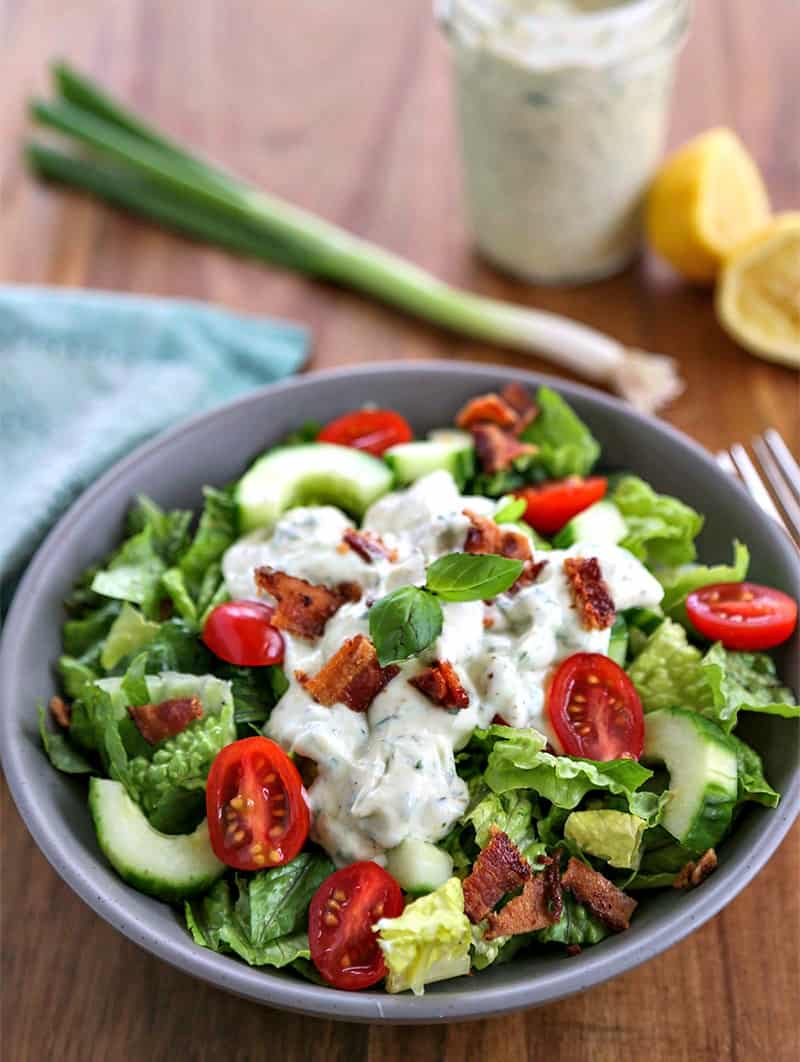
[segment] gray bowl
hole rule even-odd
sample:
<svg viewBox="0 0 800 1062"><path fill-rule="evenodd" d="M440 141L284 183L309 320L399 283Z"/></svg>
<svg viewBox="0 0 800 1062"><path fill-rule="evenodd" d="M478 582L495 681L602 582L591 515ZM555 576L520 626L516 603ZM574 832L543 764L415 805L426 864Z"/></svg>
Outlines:
<svg viewBox="0 0 800 1062"><path fill-rule="evenodd" d="M716 465L706 453L680 433L596 391L506 368L442 363L380 364L315 375L272 386L191 420L142 447L110 471L73 506L42 545L16 594L0 650L0 752L13 797L32 835L54 868L97 913L135 942L182 970L244 997L277 1007L343 1020L419 1023L479 1018L557 1000L618 975L655 956L712 917L750 881L777 848L800 809L799 728L795 721L752 716L746 736L763 754L768 779L784 796L777 811L751 805L720 852L720 869L697 891L645 895L631 929L569 959L560 952L519 960L479 975L433 985L422 998L376 992L346 993L304 982L287 973L254 968L195 946L172 909L129 888L110 870L97 847L82 784L52 770L42 754L36 728L35 703L55 692L52 665L58 654L63 597L77 575L117 544L132 496L143 491L165 506L198 507L202 484L223 484L239 476L251 458L308 418L325 420L370 400L403 411L419 432L448 423L467 398L515 379L532 388L544 381L560 390L601 441L605 466L633 469L663 491L678 495L708 516L700 547L703 560L728 560L733 535L748 543L752 554L751 578L777 586L800 599L800 560L784 535ZM797 635L780 659L783 676L796 684L799 651Z"/></svg>

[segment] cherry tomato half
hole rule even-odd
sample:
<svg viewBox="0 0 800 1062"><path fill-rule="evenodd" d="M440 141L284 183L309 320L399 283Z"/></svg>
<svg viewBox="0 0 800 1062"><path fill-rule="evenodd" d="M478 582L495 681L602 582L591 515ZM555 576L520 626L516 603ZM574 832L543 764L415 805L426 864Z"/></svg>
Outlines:
<svg viewBox="0 0 800 1062"><path fill-rule="evenodd" d="M523 519L541 534L548 535L556 533L573 517L604 497L607 487L607 480L603 477L582 478L575 476L562 481L547 482L539 486L531 486L517 492L517 496L525 500L527 505Z"/></svg>
<svg viewBox="0 0 800 1062"><path fill-rule="evenodd" d="M253 601L237 600L224 603L213 609L205 622L201 638L208 648L221 659L239 666L267 666L280 663L284 656L284 643L282 634L270 624L275 610L268 605Z"/></svg>
<svg viewBox="0 0 800 1062"><path fill-rule="evenodd" d="M550 722L564 751L568 755L603 761L624 757L640 758L644 741L644 719L640 699L631 681L623 670L610 658L601 654L577 653L564 660L557 669L548 690L547 709Z"/></svg>
<svg viewBox="0 0 800 1062"><path fill-rule="evenodd" d="M727 648L738 650L765 650L779 645L790 637L797 623L798 605L793 599L781 591L750 582L711 584L689 594L686 601L686 609L690 620L699 633L711 640L720 641Z"/></svg>
<svg viewBox="0 0 800 1062"><path fill-rule="evenodd" d="M299 773L291 760L276 743L264 737L256 736L234 742L221 750L214 760L207 780L206 797L207 817L212 848L218 859L236 869L252 871L285 864L300 852L308 836L310 817Z"/></svg>
<svg viewBox="0 0 800 1062"><path fill-rule="evenodd" d="M321 430L317 440L356 448L380 456L388 447L413 440L413 432L405 418L395 411L379 409L353 411L332 421Z"/></svg>
<svg viewBox="0 0 800 1062"><path fill-rule="evenodd" d="M394 918L402 913L404 902L400 887L393 877L374 862L364 861L349 865L331 875L320 885L310 904L308 932L311 958L324 979L338 989L355 990L373 985L386 975L385 962L372 926L379 918Z"/></svg>

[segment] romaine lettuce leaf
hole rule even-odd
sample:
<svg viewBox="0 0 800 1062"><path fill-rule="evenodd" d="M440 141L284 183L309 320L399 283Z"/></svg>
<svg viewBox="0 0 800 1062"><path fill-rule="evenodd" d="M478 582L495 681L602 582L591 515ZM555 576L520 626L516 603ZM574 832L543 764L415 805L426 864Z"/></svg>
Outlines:
<svg viewBox="0 0 800 1062"><path fill-rule="evenodd" d="M152 674L160 672L171 671L186 674L202 675L213 671L218 661L198 638L196 630L182 619L174 618L161 624L154 638L146 647L147 661L147 671Z"/></svg>
<svg viewBox="0 0 800 1062"><path fill-rule="evenodd" d="M769 785L764 775L762 759L757 752L743 741L734 735L729 735L736 748L738 773L738 803L749 801L759 803L772 808L777 807L780 801L780 795Z"/></svg>
<svg viewBox="0 0 800 1062"><path fill-rule="evenodd" d="M107 636L121 610L120 602L98 599L103 602L97 607L84 613L80 617L67 620L62 627L62 641L65 654L71 657L81 657L95 649L99 658L98 647Z"/></svg>
<svg viewBox="0 0 800 1062"><path fill-rule="evenodd" d="M190 594L196 599L200 596L200 592L207 570L216 562L220 561L224 553L238 536L238 511L232 488L221 490L204 486L204 506L194 538L188 548L180 558L178 565Z"/></svg>
<svg viewBox="0 0 800 1062"><path fill-rule="evenodd" d="M692 564L657 570L656 576L664 588L664 597L661 603L662 609L673 619L692 629L686 616L685 601L689 593L704 586L720 583L741 581L745 579L749 566L749 549L742 543L735 539L733 563L729 565L722 564L713 566Z"/></svg>
<svg viewBox="0 0 800 1062"><path fill-rule="evenodd" d="M576 901L568 891L563 894L563 909L561 917L557 923L540 930L534 934L534 939L544 943L554 943L585 946L598 943L608 935L609 931L600 920L590 913L586 907Z"/></svg>
<svg viewBox="0 0 800 1062"><path fill-rule="evenodd" d="M640 863L642 838L647 826L646 820L632 814L615 810L602 809L575 811L571 813L565 823L564 836L567 841L577 846L581 851L604 861L612 867L624 869L635 869Z"/></svg>
<svg viewBox="0 0 800 1062"><path fill-rule="evenodd" d="M672 620L664 620L649 637L645 645L628 668L628 673L640 697L645 712L655 711L664 708L677 707L698 710L711 706L712 696L702 665L702 653L689 643L684 628Z"/></svg>
<svg viewBox="0 0 800 1062"><path fill-rule="evenodd" d="M64 733L48 730L46 722L46 711L40 704L38 708L39 726L39 732L44 750L52 765L60 771L70 774L79 774L92 773L94 769L85 756L69 739Z"/></svg>
<svg viewBox="0 0 800 1062"><path fill-rule="evenodd" d="M574 809L591 790L604 790L624 798L630 811L652 824L660 816L661 798L655 793L638 791L653 773L631 758L600 762L550 754L543 750L545 739L536 730L511 730L511 737L496 741L490 753L484 779L489 788L499 794L515 789L529 789L561 808Z"/></svg>
<svg viewBox="0 0 800 1062"><path fill-rule="evenodd" d="M776 673L774 661L764 653L728 651L718 642L710 648L702 659L702 671L711 692L712 704L703 706L703 712L728 732L736 726L739 711L746 711L792 718L800 717L800 708L792 691L782 684Z"/></svg>
<svg viewBox="0 0 800 1062"><path fill-rule="evenodd" d="M573 475L585 476L590 472L600 453L600 446L587 427L558 393L545 386L538 388L536 399L538 414L522 435L523 440L537 445L536 463L542 465L548 477L558 479Z"/></svg>
<svg viewBox="0 0 800 1062"><path fill-rule="evenodd" d="M488 925L488 920L472 926L472 953L471 962L473 967L478 970L482 970L493 964L500 965L508 961L525 945L531 940L531 934L520 934L509 937L505 936L497 937L491 940L486 940L484 934Z"/></svg>
<svg viewBox="0 0 800 1062"><path fill-rule="evenodd" d="M306 927L309 898L333 867L326 858L315 854L305 853L283 867L261 871L250 877L237 876L235 885L222 878L203 898L185 903L185 915L188 927L196 943L217 952L234 953L253 966L285 966L310 956Z"/></svg>
<svg viewBox="0 0 800 1062"><path fill-rule="evenodd" d="M694 560L696 555L694 541L703 526L703 517L684 503L668 495L659 495L644 481L634 476L624 476L617 483L609 498L622 513L628 526L628 533L620 544L650 566L685 564Z"/></svg>
<svg viewBox="0 0 800 1062"><path fill-rule="evenodd" d="M470 966L471 926L464 912L464 902L461 881L454 877L434 891L408 904L400 916L393 918L383 918L373 927L379 934L378 940L388 969L386 989L393 993L410 989L417 995L423 994L425 984L469 973Z"/></svg>
<svg viewBox="0 0 800 1062"><path fill-rule="evenodd" d="M461 824L473 826L477 848L482 849L488 844L490 837L490 828L494 825L504 832L521 851L529 861L534 861L538 855L546 851L546 846L538 840L533 815L534 810L532 798L522 790L512 790L500 795L481 786L476 795L480 798L470 806L461 820Z"/></svg>
<svg viewBox="0 0 800 1062"><path fill-rule="evenodd" d="M231 682L234 702L234 715L238 736L243 737L251 735L254 729L260 729L267 720L273 708L288 688L288 681L283 670L279 665L258 668L240 667L219 661L215 669L216 675Z"/></svg>
<svg viewBox="0 0 800 1062"><path fill-rule="evenodd" d="M159 624L145 619L140 611L126 601L106 635L100 658L101 665L106 672L111 671L121 660L140 649L152 641L159 632Z"/></svg>
<svg viewBox="0 0 800 1062"><path fill-rule="evenodd" d="M95 681L100 675L86 660L62 654L57 663L57 668L62 687L68 698L73 700L80 697L86 684Z"/></svg>

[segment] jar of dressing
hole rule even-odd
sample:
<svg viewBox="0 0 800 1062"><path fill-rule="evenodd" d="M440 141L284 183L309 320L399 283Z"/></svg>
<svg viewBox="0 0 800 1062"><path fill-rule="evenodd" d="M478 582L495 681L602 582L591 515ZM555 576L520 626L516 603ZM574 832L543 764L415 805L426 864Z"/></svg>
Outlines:
<svg viewBox="0 0 800 1062"><path fill-rule="evenodd" d="M535 283L580 283L608 275L622 269L636 254L640 244L643 196L661 155L677 53L685 38L690 15L690 0L447 0L438 8L451 40L467 207L478 248L496 265Z"/></svg>

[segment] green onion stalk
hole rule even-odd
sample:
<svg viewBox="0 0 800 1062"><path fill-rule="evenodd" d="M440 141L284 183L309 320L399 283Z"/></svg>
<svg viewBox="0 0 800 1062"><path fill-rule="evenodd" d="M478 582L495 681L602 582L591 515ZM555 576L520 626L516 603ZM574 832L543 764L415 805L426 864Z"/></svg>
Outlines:
<svg viewBox="0 0 800 1062"><path fill-rule="evenodd" d="M671 359L630 349L602 333L558 315L476 295L452 287L421 268L306 211L255 188L215 164L191 153L111 98L102 89L61 62L53 67L55 100L30 102L34 120L74 142L77 152L33 141L26 148L30 167L42 177L80 189L125 210L141 215L193 238L221 246L231 251L349 287L443 327L472 338L540 355L599 384L608 385L645 412L655 410L679 394L683 386Z"/></svg>

